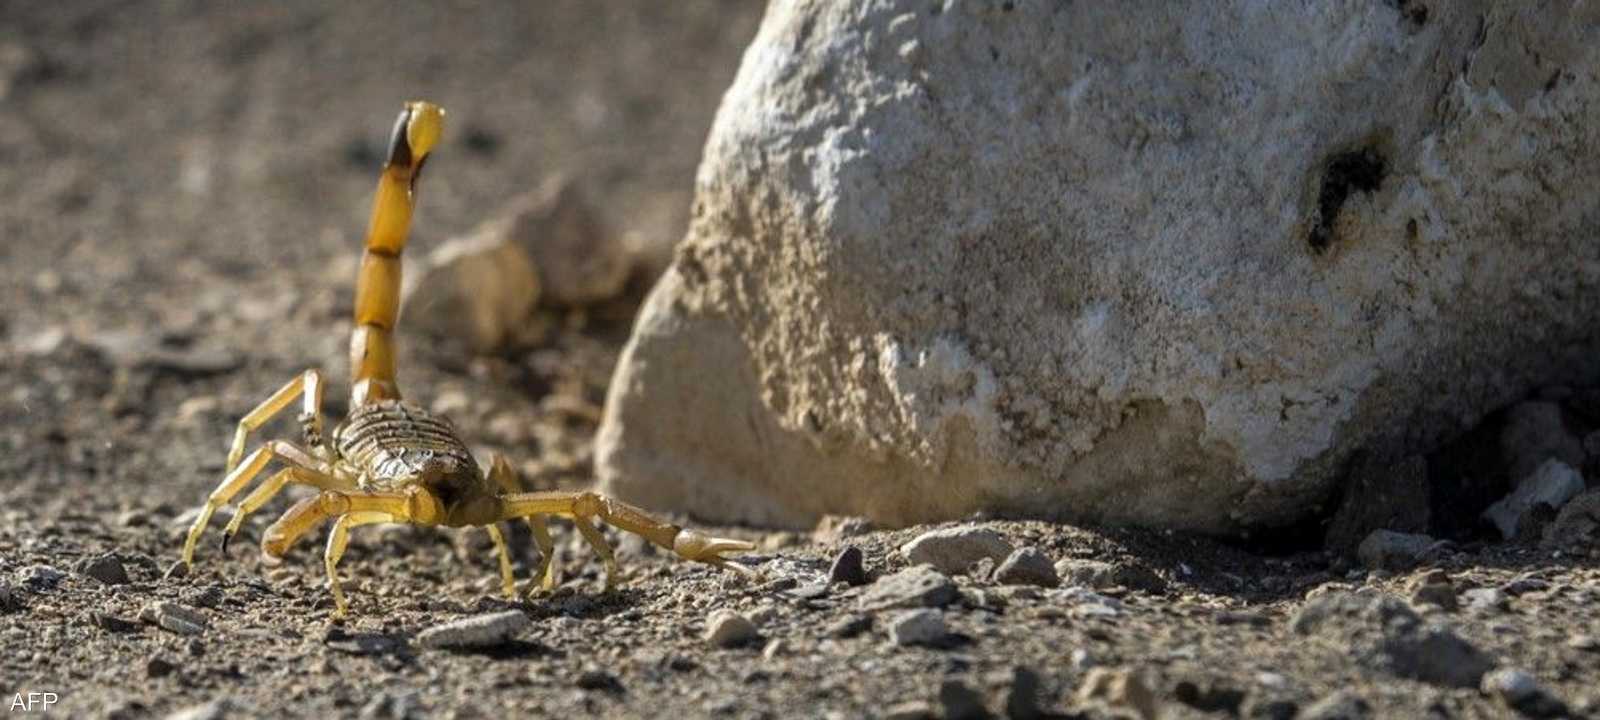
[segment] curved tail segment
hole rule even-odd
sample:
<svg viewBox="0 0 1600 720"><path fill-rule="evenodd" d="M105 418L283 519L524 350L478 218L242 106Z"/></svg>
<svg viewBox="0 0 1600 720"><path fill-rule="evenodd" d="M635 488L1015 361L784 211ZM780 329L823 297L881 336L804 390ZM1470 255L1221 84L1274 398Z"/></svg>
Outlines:
<svg viewBox="0 0 1600 720"><path fill-rule="evenodd" d="M358 278L350 349L352 382L351 407L400 398L396 375L393 333L398 315L401 281L401 254L407 240L417 184L423 165L442 132L444 109L425 101L408 102L396 122L387 158L378 185Z"/></svg>

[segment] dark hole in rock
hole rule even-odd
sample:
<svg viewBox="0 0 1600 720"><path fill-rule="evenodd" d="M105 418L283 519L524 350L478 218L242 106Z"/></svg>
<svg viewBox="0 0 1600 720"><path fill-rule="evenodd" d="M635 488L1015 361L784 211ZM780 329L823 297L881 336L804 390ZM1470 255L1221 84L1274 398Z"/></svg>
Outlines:
<svg viewBox="0 0 1600 720"><path fill-rule="evenodd" d="M1376 148L1369 145L1334 155L1324 165L1318 198L1317 220L1307 240L1315 253L1325 252L1332 242L1338 214L1350 196L1355 192L1370 193L1379 188L1386 174L1387 161Z"/></svg>

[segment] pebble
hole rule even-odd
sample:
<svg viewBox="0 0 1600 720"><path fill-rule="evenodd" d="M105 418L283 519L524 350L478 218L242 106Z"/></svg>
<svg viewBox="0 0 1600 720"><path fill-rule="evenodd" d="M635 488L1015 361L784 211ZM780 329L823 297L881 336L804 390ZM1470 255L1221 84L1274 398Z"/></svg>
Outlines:
<svg viewBox="0 0 1600 720"><path fill-rule="evenodd" d="M1043 682L1038 673L1024 666L1018 666L1013 668L1009 685L1005 697L1005 715L1011 720L1032 720L1045 716L1044 712L1039 703L1043 688Z"/></svg>
<svg viewBox="0 0 1600 720"><path fill-rule="evenodd" d="M1129 563L1114 563L1102 561L1068 558L1056 562L1055 569L1059 578L1068 583L1096 589L1119 587L1155 594L1165 594L1168 584L1160 575L1149 569Z"/></svg>
<svg viewBox="0 0 1600 720"><path fill-rule="evenodd" d="M1033 547L1025 547L1012 552L999 566L994 576L999 583L1010 585L1031 585L1050 588L1060 585L1060 579L1054 566L1046 555Z"/></svg>
<svg viewBox="0 0 1600 720"><path fill-rule="evenodd" d="M418 693L414 691L403 691L399 692L380 690L361 709L358 715L359 720L407 720L422 716Z"/></svg>
<svg viewBox="0 0 1600 720"><path fill-rule="evenodd" d="M97 611L90 614L94 625L109 632L118 633L135 632L138 628L138 624L119 616Z"/></svg>
<svg viewBox="0 0 1600 720"><path fill-rule="evenodd" d="M1432 570L1413 579L1408 585L1410 600L1414 605L1432 605L1447 610L1455 610L1457 606L1457 593L1447 573L1442 570Z"/></svg>
<svg viewBox="0 0 1600 720"><path fill-rule="evenodd" d="M1506 594L1498 588L1473 588L1461 592L1459 597L1467 609L1476 612L1494 612L1506 610L1508 606L1508 599Z"/></svg>
<svg viewBox="0 0 1600 720"><path fill-rule="evenodd" d="M1585 482L1580 472L1559 459L1548 459L1516 486L1515 490L1485 510L1481 516L1494 525L1504 539L1515 539L1521 531L1534 525L1530 517L1541 505L1559 511L1568 501L1585 491Z"/></svg>
<svg viewBox="0 0 1600 720"><path fill-rule="evenodd" d="M620 695L626 691L619 679L613 674L602 669L592 668L586 670L579 675L576 682L578 688L590 691L602 691Z"/></svg>
<svg viewBox="0 0 1600 720"><path fill-rule="evenodd" d="M933 607L942 607L955 601L959 595L956 586L949 577L926 565L919 565L880 578L867 589L858 600L858 607L866 612L900 608Z"/></svg>
<svg viewBox="0 0 1600 720"><path fill-rule="evenodd" d="M199 635L204 632L208 624L206 617L197 610L172 602L159 601L145 605L139 615L140 620L148 624L152 624L174 633L182 635Z"/></svg>
<svg viewBox="0 0 1600 720"><path fill-rule="evenodd" d="M476 649L494 647L506 644L531 624L531 620L520 610L507 610L458 620L431 627L418 634L416 639L420 646L436 649Z"/></svg>
<svg viewBox="0 0 1600 720"><path fill-rule="evenodd" d="M1506 705L1526 717L1539 718L1567 717L1569 713L1567 706L1544 688L1531 674L1517 668L1501 668L1483 675L1480 689L1486 694L1499 698Z"/></svg>
<svg viewBox="0 0 1600 720"><path fill-rule="evenodd" d="M1098 667L1090 670L1085 677L1076 694L1079 703L1088 704L1102 702L1114 709L1130 710L1142 720L1155 720L1159 715L1158 701L1139 674L1128 670Z"/></svg>
<svg viewBox="0 0 1600 720"><path fill-rule="evenodd" d="M1578 650L1588 652L1600 652L1600 638L1594 635L1584 634L1578 634L1569 638L1566 643L1568 647Z"/></svg>
<svg viewBox="0 0 1600 720"><path fill-rule="evenodd" d="M1404 533L1387 530L1375 530L1362 541L1357 550L1357 557L1366 568L1376 570L1380 569L1399 571L1414 567L1435 545L1437 541L1430 536L1423 534Z"/></svg>
<svg viewBox="0 0 1600 720"><path fill-rule="evenodd" d="M930 565L946 574L963 574L975 563L986 558L998 563L1011 553L1012 547L997 531L969 524L926 531L900 548L901 553L913 563Z"/></svg>
<svg viewBox="0 0 1600 720"><path fill-rule="evenodd" d="M232 704L226 699L218 699L203 704L191 706L172 713L166 716L166 720L222 720L228 716L233 708Z"/></svg>
<svg viewBox="0 0 1600 720"><path fill-rule="evenodd" d="M855 637L871 629L872 621L870 617L859 615L851 615L839 619L829 624L824 630L825 635L832 638L845 639Z"/></svg>
<svg viewBox="0 0 1600 720"><path fill-rule="evenodd" d="M908 701L889 706L883 716L885 720L937 720L940 716L934 709L932 705L924 701Z"/></svg>
<svg viewBox="0 0 1600 720"><path fill-rule="evenodd" d="M66 577L65 573L49 565L41 564L35 564L21 569L17 575L19 582L33 591L40 591L52 589L57 586L62 579Z"/></svg>
<svg viewBox="0 0 1600 720"><path fill-rule="evenodd" d="M834 558L829 571L829 582L843 582L852 586L858 586L867 584L869 580L864 567L862 550L854 545L845 548Z"/></svg>
<svg viewBox="0 0 1600 720"><path fill-rule="evenodd" d="M940 684L939 699L942 710L942 716L947 720L980 720L989 716L982 694L959 678L947 678Z"/></svg>
<svg viewBox="0 0 1600 720"><path fill-rule="evenodd" d="M895 644L901 646L909 646L918 645L932 647L940 647L949 640L949 632L941 612L934 609L925 608L921 609L900 611L889 619L889 636Z"/></svg>
<svg viewBox="0 0 1600 720"><path fill-rule="evenodd" d="M1297 720L1361 720L1372 717L1371 707L1363 698L1348 690L1338 690L1307 707Z"/></svg>
<svg viewBox="0 0 1600 720"><path fill-rule="evenodd" d="M78 573L90 577L107 585L121 585L130 583L130 579L122 562L115 554L107 553L91 559L86 559L80 563L76 569Z"/></svg>
<svg viewBox="0 0 1600 720"><path fill-rule="evenodd" d="M175 665L161 657L151 657L146 663L145 668L147 678L156 679L163 677L170 674L176 669Z"/></svg>
<svg viewBox="0 0 1600 720"><path fill-rule="evenodd" d="M722 609L711 612L707 618L704 639L713 646L724 648L733 648L752 643L760 638L759 632L754 624L746 617L732 610Z"/></svg>

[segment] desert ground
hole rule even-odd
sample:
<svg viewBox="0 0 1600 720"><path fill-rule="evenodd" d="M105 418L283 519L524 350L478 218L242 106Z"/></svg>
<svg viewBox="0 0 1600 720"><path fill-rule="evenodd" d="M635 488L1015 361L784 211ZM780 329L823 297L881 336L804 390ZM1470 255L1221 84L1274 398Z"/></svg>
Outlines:
<svg viewBox="0 0 1600 720"><path fill-rule="evenodd" d="M763 9L754 0L473 4L85 2L0 5L0 417L0 702L50 692L56 702L30 711L58 717L1087 717L1414 718L1580 717L1600 714L1600 570L1591 554L1492 540L1470 518L1415 557L1372 566L1320 547L1316 531L1228 541L1166 533L973 517L931 527L877 529L846 519L806 532L708 527L758 546L738 559L750 576L686 562L612 530L626 580L607 592L601 565L569 526L557 524L559 589L529 594L537 557L525 528L511 527L521 596L503 599L485 534L394 526L357 531L340 570L353 605L348 619L334 619L317 542L302 543L278 568L262 563L254 543L286 497L256 515L224 554L219 515L189 572L177 562L186 523L219 478L237 418L296 373L318 366L332 379L327 409L341 414L356 260L390 124L402 100L427 97L450 109L450 131L427 168L408 260L496 215L507 201L559 175L570 178L639 260L625 292L586 308L542 308L522 342L485 356L402 332L401 380L409 398L450 415L477 453L506 452L527 481L546 488L583 487L592 474L592 432L633 313L687 223L701 142ZM265 426L258 437L296 437L292 418ZM921 556L905 544L936 530ZM475 643L458 621L489 627Z"/></svg>

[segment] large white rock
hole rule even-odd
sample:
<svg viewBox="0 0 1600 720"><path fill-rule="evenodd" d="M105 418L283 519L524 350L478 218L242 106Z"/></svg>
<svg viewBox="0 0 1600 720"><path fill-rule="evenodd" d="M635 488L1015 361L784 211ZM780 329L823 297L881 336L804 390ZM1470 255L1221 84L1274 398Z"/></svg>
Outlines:
<svg viewBox="0 0 1600 720"><path fill-rule="evenodd" d="M693 226L643 312L612 385L597 461L604 489L643 503L725 520L807 527L822 513L860 514L891 524L986 513L1119 521L1226 533L1303 518L1331 495L1352 452L1420 453L1542 382L1578 380L1600 344L1600 195L1591 190L1600 173L1599 5L1514 2L1096 2L874 0L811 2L774 1L717 116L699 174Z"/></svg>

